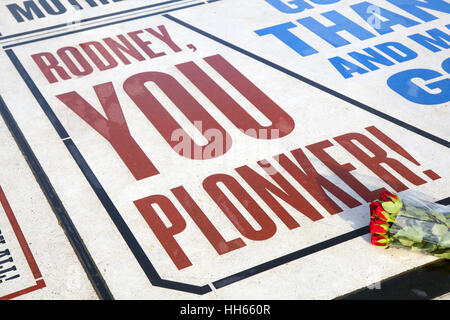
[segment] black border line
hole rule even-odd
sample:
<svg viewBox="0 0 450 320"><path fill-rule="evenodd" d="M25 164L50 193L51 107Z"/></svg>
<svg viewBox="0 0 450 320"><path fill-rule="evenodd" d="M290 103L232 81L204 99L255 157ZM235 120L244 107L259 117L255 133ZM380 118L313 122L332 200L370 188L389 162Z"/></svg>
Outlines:
<svg viewBox="0 0 450 320"><path fill-rule="evenodd" d="M2 97L0 95L0 112L6 124L33 173L34 176L61 225L67 236L89 278L98 296L104 300L112 300L113 297L111 293L87 249L75 226L48 178L23 134L6 105Z"/></svg>
<svg viewBox="0 0 450 320"><path fill-rule="evenodd" d="M450 149L450 142L429 133L400 120L340 93L292 71L235 45L168 14L163 14L164 17L210 39L262 63L316 88L377 116L433 141ZM235 274L231 276L213 282L214 288L220 288L273 268L277 266L300 258L313 253L369 233L368 227L364 227L300 250ZM437 202L445 203L446 205L450 204L450 197Z"/></svg>
<svg viewBox="0 0 450 320"><path fill-rule="evenodd" d="M77 21L73 21L70 23L82 23L96 20L109 17L128 13L143 10L154 7L162 6L168 4L179 2L185 0L170 0L166 1L157 3L145 6L129 9L98 16L88 18ZM47 31L67 26L68 23L65 23L46 27L23 32L0 37L0 41L9 39L22 36L28 35L44 31ZM219 0L214 0L217 1Z"/></svg>
<svg viewBox="0 0 450 320"><path fill-rule="evenodd" d="M199 294L205 294L212 290L209 284L201 287L163 279L161 278L121 216L114 204L77 148L66 132L41 93L18 59L12 49L8 49L6 53L27 85L55 128L85 177L86 178L111 218L150 281L152 285L182 291ZM291 253L237 273L213 282L213 286L217 289L219 289L252 276L306 256L353 239L369 233L368 226L363 227ZM445 205L450 204L450 197L437 202Z"/></svg>
<svg viewBox="0 0 450 320"><path fill-rule="evenodd" d="M366 226L338 236L299 250L253 267L213 282L214 287L217 289L227 286L255 275L274 268L288 263L306 256L326 249L369 233L369 227Z"/></svg>
<svg viewBox="0 0 450 320"><path fill-rule="evenodd" d="M450 260L442 259L436 261L384 280L379 283L380 287L371 289L367 287L357 290L335 298L335 300L377 300L375 299L386 300L390 299L397 300L427 300L436 298L450 292ZM450 206L450 197L440 200L435 202L438 204Z"/></svg>
<svg viewBox="0 0 450 320"><path fill-rule="evenodd" d="M223 45L249 57L277 70L318 89L333 96L345 101L376 116L377 116L424 137L444 146L450 149L450 142L409 124L360 102L356 100L318 83L301 75L257 55L235 45L198 28L190 24L172 16L169 14L164 14L163 16L172 21Z"/></svg>
<svg viewBox="0 0 450 320"><path fill-rule="evenodd" d="M331 247L370 233L369 226L363 227L330 239L324 241L311 246L280 257L245 270L219 280L213 282L214 287L217 289L227 286L236 282L276 267L293 261L306 256ZM450 205L450 197L437 201L436 203L444 205ZM446 285L449 292L450 290L450 282Z"/></svg>
<svg viewBox="0 0 450 320"><path fill-rule="evenodd" d="M5 52L37 101L64 143L70 153L105 209L144 272L152 285L201 295L213 291L209 285L199 286L163 279L160 276L149 259L110 198L85 160L57 117L33 81L12 49L5 50ZM7 120L9 121L13 120L11 115ZM47 194L50 191L46 189L43 191ZM58 203L58 207L62 207L62 203ZM51 186L50 182L47 183Z"/></svg>
<svg viewBox="0 0 450 320"><path fill-rule="evenodd" d="M7 45L3 45L3 49L8 49L19 46L28 44L59 37L78 33L104 27L136 20L153 16L157 15L161 15L166 13L180 10L198 6L207 4L204 2L198 2L200 3L195 3L180 7L172 8L157 12L154 12L140 16L110 22L98 25L82 28L61 33L30 40L25 41Z"/></svg>
<svg viewBox="0 0 450 320"><path fill-rule="evenodd" d="M130 248L135 255L148 260L137 241L128 228L109 197L73 142L36 86L12 50L11 48L5 51L21 76L57 131L64 140L66 146L100 200L123 236L130 236L135 239L123 239L132 244ZM216 37L169 15L165 13L165 17L207 37L293 77L376 115L445 146L450 147L450 143L372 108L367 106L304 77ZM213 282L214 288L221 288L254 275L268 270L289 262L325 249L368 233L368 227L366 226L289 254L235 274ZM149 269L145 271L153 285L192 293L203 294L212 290L208 284L203 287L185 284L160 278L150 261L144 263ZM87 29L90 29L125 22L163 13L159 12L148 15L136 17ZM54 36L38 39L33 42L65 35L67 33ZM126 229L122 231L118 226L125 225ZM220 0L211 0L206 3L214 2ZM76 32L87 31L83 29ZM450 199L446 197L443 201ZM134 247L133 243L139 247ZM21 43L14 46L25 44ZM185 8L177 8L177 10Z"/></svg>

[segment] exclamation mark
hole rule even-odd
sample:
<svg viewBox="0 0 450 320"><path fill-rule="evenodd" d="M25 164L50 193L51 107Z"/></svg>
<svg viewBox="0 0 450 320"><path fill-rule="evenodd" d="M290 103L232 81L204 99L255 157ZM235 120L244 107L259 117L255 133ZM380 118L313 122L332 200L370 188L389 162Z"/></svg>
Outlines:
<svg viewBox="0 0 450 320"><path fill-rule="evenodd" d="M381 131L374 126L372 126L365 129L371 133L371 134L377 138L387 146L402 156L418 166L421 164L416 160L402 147ZM442 178L431 169L426 170L422 172L433 181Z"/></svg>
<svg viewBox="0 0 450 320"><path fill-rule="evenodd" d="M15 271L18 269L14 266L13 266L9 268L3 270L3 266L0 266L0 279L0 283L4 281L2 279L6 277L6 273L10 272L11 271ZM5 260L1 261L0 260L0 264L2 264L8 262L13 262L13 261L12 257L9 258Z"/></svg>
<svg viewBox="0 0 450 320"><path fill-rule="evenodd" d="M21 276L18 274L15 275L5 279L5 281L7 281L18 278L19 277Z"/></svg>

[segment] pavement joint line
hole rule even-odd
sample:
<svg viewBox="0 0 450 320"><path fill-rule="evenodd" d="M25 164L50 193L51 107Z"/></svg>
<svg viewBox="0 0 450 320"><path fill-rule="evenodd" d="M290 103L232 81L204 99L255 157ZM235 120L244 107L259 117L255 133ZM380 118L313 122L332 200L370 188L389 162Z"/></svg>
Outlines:
<svg viewBox="0 0 450 320"><path fill-rule="evenodd" d="M113 300L114 298L94 261L85 245L74 224L56 192L53 187L48 177L44 171L22 132L14 119L2 97L0 95L0 113L15 141L22 153L35 178L57 218L74 250L90 281L99 298L106 300Z"/></svg>

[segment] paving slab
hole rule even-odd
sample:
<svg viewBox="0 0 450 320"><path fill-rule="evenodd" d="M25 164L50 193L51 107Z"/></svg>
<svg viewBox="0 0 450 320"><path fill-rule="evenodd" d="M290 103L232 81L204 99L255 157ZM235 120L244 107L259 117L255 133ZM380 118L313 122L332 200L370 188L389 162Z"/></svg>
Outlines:
<svg viewBox="0 0 450 320"><path fill-rule="evenodd" d="M1 5L2 14L8 17L0 26L1 114L6 156L14 149L18 160L0 159L6 178L0 185L20 210L41 210L46 219L63 220L60 227L41 227L27 220L19 223L26 239L43 234L35 250L42 250L42 265L58 263L47 248L55 236L65 264L47 278L54 279L51 293L42 288L22 297L49 299L74 296L61 278L65 271L79 276L80 299L333 299L438 260L432 256L406 250L375 247L370 244L368 204L384 190L449 205L449 88L448 23L449 5L444 1L378 1L376 5L360 1L147 1L60 1L48 8L45 1L11 2L22 8ZM37 203L29 203L28 184L33 186ZM0 284L0 296L9 294L9 287Z"/></svg>
<svg viewBox="0 0 450 320"><path fill-rule="evenodd" d="M2 138L0 142L0 157L3 168L0 173L0 253L1 257L0 274L0 299L70 299L89 300L98 298L96 293L79 261L75 251L70 244L53 211L35 179L23 156L6 126L2 121L0 127L0 133Z"/></svg>

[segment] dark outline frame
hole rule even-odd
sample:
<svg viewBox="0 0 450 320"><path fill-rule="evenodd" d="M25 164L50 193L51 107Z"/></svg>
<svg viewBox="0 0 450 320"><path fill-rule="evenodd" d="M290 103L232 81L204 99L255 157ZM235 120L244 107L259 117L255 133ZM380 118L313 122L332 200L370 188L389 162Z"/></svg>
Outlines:
<svg viewBox="0 0 450 320"><path fill-rule="evenodd" d="M450 142L429 133L377 110L287 69L193 26L166 13L221 0L211 0L206 2L127 19L105 24L9 45L3 47L6 53L59 135L111 218L150 281L152 285L196 294L203 294L213 291L209 285L199 286L168 280L161 278L121 216L106 192L70 137L37 87L11 48L17 46L75 33L161 14L166 18L223 45L316 88L397 125L444 146L450 149ZM369 233L368 225L355 230L302 249L213 282L214 287L218 289L265 271L350 240ZM0 111L26 158L34 160L30 164L33 170L40 165L29 146L27 142L3 100L0 100ZM97 291L99 286L103 288L104 293L99 295L105 299L112 298L106 286L91 257L82 263L93 264L94 270L88 269L88 276L95 277L101 281L92 281ZM45 174L40 167L40 175L46 179L46 185L43 189L48 198L53 198L57 195ZM83 245L80 247L74 244L78 254L83 253ZM439 201L443 204L450 204L450 197ZM66 216L70 220L62 204L58 203L62 208ZM70 225L65 227L76 228Z"/></svg>
<svg viewBox="0 0 450 320"><path fill-rule="evenodd" d="M70 23L66 23L45 27L40 28L18 33L2 36L0 32L0 41L34 34L40 32L48 31L64 27L68 25L68 24L81 23L89 22L105 18L113 17L118 15L130 13L164 5L172 4L185 0L168 0L166 1L160 2L144 6L134 8L120 11L114 12L107 14L83 19L79 21L73 21ZM209 2L221 1L219 0L213 0Z"/></svg>
<svg viewBox="0 0 450 320"><path fill-rule="evenodd" d="M28 244L19 225L5 193L0 185L0 205L5 212L8 220L9 221L18 242L25 257L27 263L32 273L35 280L35 284L31 286L25 288L8 294L3 296L0 296L0 300L8 300L31 292L46 287L46 285L39 268Z"/></svg>

